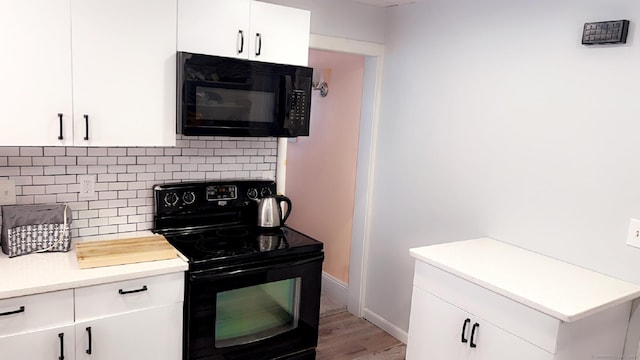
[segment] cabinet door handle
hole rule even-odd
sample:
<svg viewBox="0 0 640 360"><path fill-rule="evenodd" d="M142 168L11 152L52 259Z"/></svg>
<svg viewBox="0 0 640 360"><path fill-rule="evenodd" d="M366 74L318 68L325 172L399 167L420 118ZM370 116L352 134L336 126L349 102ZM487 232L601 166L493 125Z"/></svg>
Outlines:
<svg viewBox="0 0 640 360"><path fill-rule="evenodd" d="M468 317L464 322L463 324L461 336L461 342L463 343L467 343L468 341L469 340L465 338L466 330L467 325L469 324L471 320Z"/></svg>
<svg viewBox="0 0 640 360"><path fill-rule="evenodd" d="M58 140L63 140L63 115L62 113L58 113L59 121L59 133Z"/></svg>
<svg viewBox="0 0 640 360"><path fill-rule="evenodd" d="M23 306L19 306L21 307L17 310L10 311L6 312L0 313L0 316L4 316L14 314L21 313L25 311L25 307Z"/></svg>
<svg viewBox="0 0 640 360"><path fill-rule="evenodd" d="M475 348L477 347L476 343L474 343L474 339L476 332L476 330L479 328L479 324L475 322L472 328L470 342L470 347Z"/></svg>
<svg viewBox="0 0 640 360"><path fill-rule="evenodd" d="M64 333L59 333L58 335L60 343L60 355L58 359L60 360L64 360Z"/></svg>
<svg viewBox="0 0 640 360"><path fill-rule="evenodd" d="M86 351L87 354L92 354L92 336L91 327L86 327L86 331L88 335L88 348Z"/></svg>
<svg viewBox="0 0 640 360"><path fill-rule="evenodd" d="M84 139L85 141L89 140L89 116L85 114L84 116L85 122L85 135Z"/></svg>
<svg viewBox="0 0 640 360"><path fill-rule="evenodd" d="M238 54L239 54L243 53L244 45L244 34L242 30L238 30L238 36L240 40L240 45L238 50Z"/></svg>
<svg viewBox="0 0 640 360"><path fill-rule="evenodd" d="M256 51L255 55L258 56L262 55L261 54L261 35L260 33L256 33L256 38L257 44Z"/></svg>
<svg viewBox="0 0 640 360"><path fill-rule="evenodd" d="M138 289L125 291L121 289L119 289L119 294L123 295L126 294L136 293L141 292L149 290L145 284L142 288Z"/></svg>

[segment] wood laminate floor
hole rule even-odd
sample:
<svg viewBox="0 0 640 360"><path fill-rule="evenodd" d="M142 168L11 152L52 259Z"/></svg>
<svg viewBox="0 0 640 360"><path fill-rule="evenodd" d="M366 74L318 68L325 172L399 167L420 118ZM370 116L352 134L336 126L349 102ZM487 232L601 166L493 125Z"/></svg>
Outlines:
<svg viewBox="0 0 640 360"><path fill-rule="evenodd" d="M321 306L321 315L319 329L319 343L317 349L317 360L401 360L405 359L406 346L368 321L358 318L346 311L346 309L327 297L323 295Z"/></svg>

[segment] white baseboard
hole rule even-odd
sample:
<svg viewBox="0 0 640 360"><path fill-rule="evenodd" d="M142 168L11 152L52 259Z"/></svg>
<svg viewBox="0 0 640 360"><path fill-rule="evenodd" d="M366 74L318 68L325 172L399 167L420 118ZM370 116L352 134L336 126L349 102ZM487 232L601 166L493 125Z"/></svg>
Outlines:
<svg viewBox="0 0 640 360"><path fill-rule="evenodd" d="M367 320L405 344L407 343L408 333L399 328L387 320L367 308L363 309L363 318Z"/></svg>
<svg viewBox="0 0 640 360"><path fill-rule="evenodd" d="M324 272L323 271L322 278L322 292L330 297L337 303L341 305L347 306L348 298L348 285L343 282Z"/></svg>
<svg viewBox="0 0 640 360"><path fill-rule="evenodd" d="M324 272L322 273L322 293L329 296L337 303L341 305L347 306L348 300L348 285L332 276ZM369 321L392 336L405 344L407 343L408 334L404 331L366 307L363 311L363 318Z"/></svg>

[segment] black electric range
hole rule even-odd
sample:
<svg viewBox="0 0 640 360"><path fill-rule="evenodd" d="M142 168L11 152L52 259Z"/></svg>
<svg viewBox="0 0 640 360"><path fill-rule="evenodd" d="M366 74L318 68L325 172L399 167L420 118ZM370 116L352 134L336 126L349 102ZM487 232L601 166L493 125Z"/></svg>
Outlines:
<svg viewBox="0 0 640 360"><path fill-rule="evenodd" d="M217 267L281 257L293 257L321 252L323 248L322 243L304 234L285 226L273 229L264 229L256 227L257 207L257 200L276 192L276 183L268 180L230 180L222 182L185 182L154 186L155 214L154 232L163 234L168 241L189 260L190 269L199 270L213 266Z"/></svg>
<svg viewBox="0 0 640 360"><path fill-rule="evenodd" d="M227 180L229 181L189 182L158 185L154 187L155 214L154 219L154 232L161 234L188 259L189 268L185 275L185 288L183 360L315 360L318 332L321 282L324 256L322 243L300 232L286 226L272 229L257 228L257 201L276 192L276 182L265 180Z"/></svg>

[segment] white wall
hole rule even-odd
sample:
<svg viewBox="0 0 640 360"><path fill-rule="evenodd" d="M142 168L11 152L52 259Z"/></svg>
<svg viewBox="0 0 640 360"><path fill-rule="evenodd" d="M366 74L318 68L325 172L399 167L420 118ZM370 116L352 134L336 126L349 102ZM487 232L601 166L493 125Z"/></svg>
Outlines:
<svg viewBox="0 0 640 360"><path fill-rule="evenodd" d="M294 7L311 11L311 33L321 35L378 43L384 43L384 32L385 10L386 9L344 0L260 0L265 2Z"/></svg>
<svg viewBox="0 0 640 360"><path fill-rule="evenodd" d="M430 0L426 3L390 8L385 41L385 68L381 120L379 131L365 307L406 331L408 323L413 265L407 249L416 246L489 236L629 281L640 283L640 249L625 246L629 218L640 218L640 48L635 41L640 12L640 2L633 0L567 0L563 1L489 0ZM624 18L631 20L629 39L625 46L585 47L579 43L584 22Z"/></svg>

